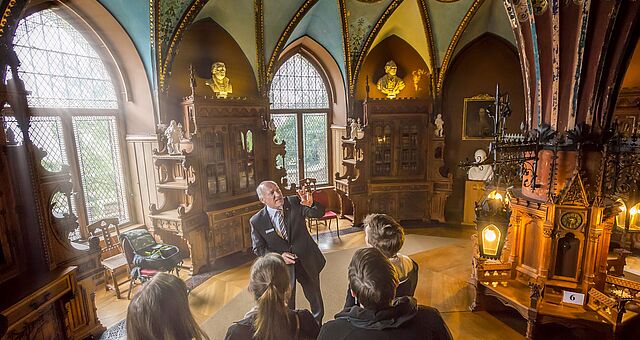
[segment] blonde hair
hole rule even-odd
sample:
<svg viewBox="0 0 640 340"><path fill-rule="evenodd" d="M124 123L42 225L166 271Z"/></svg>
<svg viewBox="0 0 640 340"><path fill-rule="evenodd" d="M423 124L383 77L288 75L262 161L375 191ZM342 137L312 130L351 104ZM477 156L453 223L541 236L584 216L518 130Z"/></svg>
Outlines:
<svg viewBox="0 0 640 340"><path fill-rule="evenodd" d="M288 338L289 324L289 315L286 303L291 292L289 275L284 261L279 254L269 253L264 256L257 259L251 269L249 287L249 291L253 294L257 304L257 312L254 321L254 338L269 340Z"/></svg>
<svg viewBox="0 0 640 340"><path fill-rule="evenodd" d="M135 295L128 308L126 321L127 339L131 340L146 339L185 339L208 340L209 338L198 325L190 311L188 301L188 293L186 284L179 278L173 275L165 273L159 273L144 285L142 290Z"/></svg>

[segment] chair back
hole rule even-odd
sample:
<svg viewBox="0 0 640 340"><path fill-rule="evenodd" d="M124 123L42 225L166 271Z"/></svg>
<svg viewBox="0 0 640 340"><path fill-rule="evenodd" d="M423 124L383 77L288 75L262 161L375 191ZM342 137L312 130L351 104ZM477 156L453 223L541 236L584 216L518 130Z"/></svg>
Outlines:
<svg viewBox="0 0 640 340"><path fill-rule="evenodd" d="M329 198L326 191L324 190L320 190L318 191L314 191L313 194L313 200L321 205L326 209L328 209L329 203Z"/></svg>
<svg viewBox="0 0 640 340"><path fill-rule="evenodd" d="M308 191L313 192L315 192L317 189L316 182L318 181L314 178L304 178L299 181L300 188L304 187L306 186Z"/></svg>
<svg viewBox="0 0 640 340"><path fill-rule="evenodd" d="M90 236L102 237L104 242L104 246L100 248L103 255L112 256L121 252L122 250L119 240L120 236L119 225L119 218L106 218L97 221L87 226ZM115 231L115 241L112 237L112 231Z"/></svg>

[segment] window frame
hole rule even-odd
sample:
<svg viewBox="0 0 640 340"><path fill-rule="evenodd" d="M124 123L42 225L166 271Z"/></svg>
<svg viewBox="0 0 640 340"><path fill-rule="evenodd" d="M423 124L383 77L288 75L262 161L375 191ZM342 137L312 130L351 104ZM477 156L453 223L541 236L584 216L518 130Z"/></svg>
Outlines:
<svg viewBox="0 0 640 340"><path fill-rule="evenodd" d="M271 109L271 102L269 106L269 120L272 114L296 114L298 153L297 157L299 170L299 181L306 177L304 165L304 140L303 113L326 113L326 130L327 136L325 145L327 157L326 164L328 171L328 180L326 183L318 182L317 185L333 185L333 168L332 161L333 153L331 147L331 140L332 136L331 129L331 125L333 121L334 98L335 98L334 88L325 70L326 68L320 60L310 51L301 46L297 46L281 56L275 66L273 75L269 81L268 88L268 98L271 91L272 80L280 69L289 59L298 54L311 64L320 76L327 92L328 108L308 109Z"/></svg>
<svg viewBox="0 0 640 340"><path fill-rule="evenodd" d="M23 19L41 11L49 9L68 23L83 37L99 56L114 87L117 104L117 108L111 109L81 108L57 108L29 107L31 116L55 116L60 117L67 158L74 192L73 199L76 206L76 215L81 237L85 240L88 235L87 226L89 225L88 214L79 161L73 122L73 116L102 116L115 118L117 133L117 141L119 149L119 161L121 166L123 187L126 213L130 219L126 222L121 222L119 226L127 226L135 223L132 205L132 188L127 154L124 115L124 105L126 98L124 79L121 73L114 55L107 47L105 37L101 36L98 30L94 30L89 22L76 11L57 3L47 2L34 5L27 8L18 22L18 26ZM12 41L16 39L14 34Z"/></svg>

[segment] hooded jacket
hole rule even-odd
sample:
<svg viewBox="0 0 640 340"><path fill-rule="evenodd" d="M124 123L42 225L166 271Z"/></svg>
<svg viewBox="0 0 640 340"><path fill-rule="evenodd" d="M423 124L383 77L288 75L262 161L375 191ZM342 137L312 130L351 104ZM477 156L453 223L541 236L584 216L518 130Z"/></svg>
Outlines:
<svg viewBox="0 0 640 340"><path fill-rule="evenodd" d="M335 315L335 319L324 324L321 329L318 340L339 340L343 339L356 340L361 339L365 340L400 339L406 340L421 339L452 339L451 334L440 314L435 308L417 305L415 298L405 296L395 299L391 307L377 311L369 310L359 306L347 308Z"/></svg>

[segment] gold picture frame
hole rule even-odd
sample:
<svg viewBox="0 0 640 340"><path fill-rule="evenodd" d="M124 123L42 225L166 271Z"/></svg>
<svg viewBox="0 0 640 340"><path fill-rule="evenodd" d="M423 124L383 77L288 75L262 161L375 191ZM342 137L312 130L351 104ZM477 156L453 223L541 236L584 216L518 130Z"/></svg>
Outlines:
<svg viewBox="0 0 640 340"><path fill-rule="evenodd" d="M495 97L488 94L481 94L471 97L464 98L463 120L462 131L462 140L489 140L493 139L494 124L493 119L487 113L486 109L493 106L495 102Z"/></svg>

